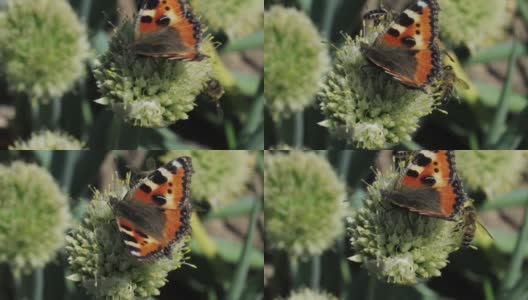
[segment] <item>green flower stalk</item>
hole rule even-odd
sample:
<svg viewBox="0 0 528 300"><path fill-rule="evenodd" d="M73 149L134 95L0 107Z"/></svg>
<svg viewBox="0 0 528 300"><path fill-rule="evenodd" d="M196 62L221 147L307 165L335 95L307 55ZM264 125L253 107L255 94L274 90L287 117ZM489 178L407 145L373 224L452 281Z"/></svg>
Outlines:
<svg viewBox="0 0 528 300"><path fill-rule="evenodd" d="M243 150L177 150L175 151L170 151L161 158L162 162L166 163L175 158L181 156L188 156L192 157L193 167L194 171L193 178L191 183L192 197L199 200L204 200L210 203L213 209L225 206L235 200L247 191L247 183L251 179L255 164L255 156L250 152Z"/></svg>
<svg viewBox="0 0 528 300"><path fill-rule="evenodd" d="M330 294L323 292L314 291L306 288L292 292L290 295L287 299L288 300L338 300L336 297Z"/></svg>
<svg viewBox="0 0 528 300"><path fill-rule="evenodd" d="M36 165L17 161L8 166L0 165L0 263L6 263L10 266L12 271L17 277L23 273L28 273L35 269L42 267L53 259L57 254L58 250L63 247L65 240L64 236L69 224L71 217L69 212L67 199L58 186L48 171Z"/></svg>
<svg viewBox="0 0 528 300"><path fill-rule="evenodd" d="M528 151L489 150L479 150L475 151L456 151L457 161L457 169L465 185L472 189L482 190L491 200L495 196L512 190L520 185L528 167Z"/></svg>
<svg viewBox="0 0 528 300"><path fill-rule="evenodd" d="M378 172L377 179L368 189L361 208L348 220L348 230L350 237L350 243L355 254L348 259L363 264L370 274L385 282L406 285L412 285L429 278L441 275L441 269L447 265L448 254L459 248L463 234L461 219L456 221L449 221L437 218L420 215L398 207L391 205L387 197L396 186L401 178L401 172L389 170L385 173Z"/></svg>
<svg viewBox="0 0 528 300"><path fill-rule="evenodd" d="M179 120L184 120L188 118L188 113L194 109L196 97L207 87L207 83L214 77L210 60L206 58L200 61L177 61L164 58L156 58L139 56L134 53L134 20L126 19L115 31L111 42L109 51L100 58L94 70L94 74L100 91L103 97L95 101L100 104L108 105L128 123L135 126L156 128L169 126ZM207 36L203 42L202 52L207 56L211 57L215 51Z"/></svg>
<svg viewBox="0 0 528 300"><path fill-rule="evenodd" d="M441 9L439 19L439 31L442 38L450 41L455 44L466 44L470 50L475 50L479 48L489 46L498 40L507 38L506 27L510 25L512 20L516 1L512 0L476 0L472 1L456 0L438 0Z"/></svg>
<svg viewBox="0 0 528 300"><path fill-rule="evenodd" d="M293 258L319 255L324 251L332 246L335 241L344 231L343 218L346 211L345 198L346 200L345 186L338 178L328 161L312 152L291 151L293 152L265 153L264 187L265 193L264 209L266 220L267 244L272 248L285 251Z"/></svg>
<svg viewBox="0 0 528 300"><path fill-rule="evenodd" d="M128 190L130 182L129 177L124 180L114 179L113 183L102 191L95 190L93 198L80 224L68 234L66 247L71 273L67 279L78 282L91 294L98 298L113 299L144 299L159 294L159 290L167 281L167 272L180 268L187 258L189 236L183 238L180 242L173 244L171 257L166 256L143 262L139 261L128 252L118 230L114 215L110 206L110 198L121 199Z"/></svg>
<svg viewBox="0 0 528 300"><path fill-rule="evenodd" d="M19 140L15 142L12 146L9 146L9 150L83 150L85 147L85 145L74 137L64 133L60 132L55 132L46 130L35 133L33 133L30 138L26 141Z"/></svg>
<svg viewBox="0 0 528 300"><path fill-rule="evenodd" d="M85 61L92 55L90 50L85 27L80 23L79 19L67 1L63 0L7 0L7 10L0 12L0 76L4 77L11 92L24 94L35 101L47 102L52 98L59 97L72 88L76 81L85 75Z"/></svg>
<svg viewBox="0 0 528 300"><path fill-rule="evenodd" d="M360 43L372 44L375 39L384 29L384 24L377 26L369 25L366 37L360 36L353 39L348 35L343 46L337 50L333 69L327 77L318 96L320 107L325 117L324 121L319 124L326 127L337 137L345 140L358 148L373 149L387 148L405 141L411 140L411 136L417 129L421 118L431 113L439 103L439 99L435 100L432 89L429 93L407 88L385 73L379 68L369 63L360 50Z"/></svg>
<svg viewBox="0 0 528 300"><path fill-rule="evenodd" d="M263 22L264 6L262 0L192 0L191 5L198 15L203 16L203 21L212 31L224 31L230 39L236 39L257 31L262 30Z"/></svg>
<svg viewBox="0 0 528 300"><path fill-rule="evenodd" d="M330 60L327 47L311 20L301 12L291 8L285 8L281 6L273 6L264 14L265 49L264 60L265 58L264 79L266 104L276 119L281 112L286 114L301 111L307 106L314 102L315 95L319 89L318 85L324 75L330 68Z"/></svg>

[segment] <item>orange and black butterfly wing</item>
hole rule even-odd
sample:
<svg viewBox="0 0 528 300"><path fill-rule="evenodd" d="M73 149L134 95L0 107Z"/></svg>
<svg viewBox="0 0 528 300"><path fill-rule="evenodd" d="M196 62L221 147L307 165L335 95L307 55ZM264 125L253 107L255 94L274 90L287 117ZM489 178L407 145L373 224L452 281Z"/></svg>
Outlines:
<svg viewBox="0 0 528 300"><path fill-rule="evenodd" d="M190 220L191 208L189 200L191 177L193 171L190 157L180 157L155 170L143 180L120 201L115 205L116 217L119 229L131 254L140 259L144 259L170 253L170 247L173 243L177 242L190 231Z"/></svg>
<svg viewBox="0 0 528 300"><path fill-rule="evenodd" d="M201 24L194 15L191 8L187 2L183 0L168 0L164 1L156 0L145 0L140 6L135 34L135 42L134 47L137 54L148 56L161 57L168 57L169 59L192 60L198 60L203 57L199 50L199 46L201 42L202 31Z"/></svg>
<svg viewBox="0 0 528 300"><path fill-rule="evenodd" d="M439 6L435 0L418 0L406 9L390 24L388 29L376 39L372 46L362 48L363 52L369 60L399 81L408 87L423 89L426 85L430 84L437 75L441 67L440 54L438 47L436 43Z"/></svg>
<svg viewBox="0 0 528 300"><path fill-rule="evenodd" d="M424 150L418 152L412 159L403 176L399 185L389 198L392 203L420 214L451 220L454 220L467 198L463 190L461 181L455 173L455 169L454 152L447 150L436 150L434 151Z"/></svg>

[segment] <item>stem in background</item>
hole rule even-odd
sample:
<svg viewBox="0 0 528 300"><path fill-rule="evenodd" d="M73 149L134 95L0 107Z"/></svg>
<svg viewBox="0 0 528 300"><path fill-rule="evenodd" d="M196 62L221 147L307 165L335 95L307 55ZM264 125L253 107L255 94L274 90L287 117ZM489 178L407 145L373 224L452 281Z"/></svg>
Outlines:
<svg viewBox="0 0 528 300"><path fill-rule="evenodd" d="M341 153L340 160L339 158L338 174L341 178L342 180L346 181L347 175L348 177L349 166L351 161L352 155L352 150L342 150Z"/></svg>
<svg viewBox="0 0 528 300"><path fill-rule="evenodd" d="M226 299L231 300L238 300L240 299L246 283L247 275L249 269L250 259L250 249L253 242L257 226L258 217L261 210L261 200L257 199L254 204L251 214L250 220L248 228L248 232L240 258L236 268L235 273L231 287L226 298Z"/></svg>
<svg viewBox="0 0 528 300"><path fill-rule="evenodd" d="M86 23L90 16L91 12L92 4L93 0L83 0L81 4L80 11L80 17L82 22L85 23Z"/></svg>
<svg viewBox="0 0 528 300"><path fill-rule="evenodd" d="M109 137L110 139L111 137L110 144L113 145L113 150L136 150L138 147L140 136L140 132L141 128L134 126L129 125L117 115L114 115L112 127L112 131Z"/></svg>
<svg viewBox="0 0 528 300"><path fill-rule="evenodd" d="M38 268L40 269L35 270L33 276L34 276L33 295L33 300L41 300L43 299L44 285L44 272L43 268Z"/></svg>
<svg viewBox="0 0 528 300"><path fill-rule="evenodd" d="M326 2L326 6L324 14L322 21L322 33L324 37L325 38L329 40L331 38L332 28L332 27L337 9L341 4L342 0L327 0Z"/></svg>
<svg viewBox="0 0 528 300"><path fill-rule="evenodd" d="M525 206L524 215L524 221L519 234L513 254L511 258L509 266L507 271L505 277L502 282L500 291L501 299L508 299L507 296L510 292L510 291L516 284L521 275L524 254L528 245L528 206Z"/></svg>
<svg viewBox="0 0 528 300"><path fill-rule="evenodd" d="M294 114L294 145L296 149L302 149L304 143L303 138L304 140L304 115L303 111L301 111Z"/></svg>
<svg viewBox="0 0 528 300"><path fill-rule="evenodd" d="M500 96L498 108L495 114L493 122L485 143L487 149L494 148L504 132L506 128L506 121L508 113L508 109L510 100L509 93L510 93L513 82L512 80L516 62L519 54L517 50L519 44L517 40L514 40L513 43L508 66L506 78Z"/></svg>
<svg viewBox="0 0 528 300"><path fill-rule="evenodd" d="M311 265L311 280L310 285L312 290L319 290L320 285L321 273L321 257L319 256L315 256L312 258Z"/></svg>

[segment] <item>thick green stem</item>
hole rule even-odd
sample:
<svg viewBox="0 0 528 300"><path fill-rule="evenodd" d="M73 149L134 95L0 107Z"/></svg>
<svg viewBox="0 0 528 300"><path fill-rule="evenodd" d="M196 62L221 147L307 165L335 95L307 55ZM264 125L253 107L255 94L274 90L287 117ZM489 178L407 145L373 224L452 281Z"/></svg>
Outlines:
<svg viewBox="0 0 528 300"><path fill-rule="evenodd" d="M507 74L500 97L498 108L495 114L495 116L485 144L486 144L486 149L494 148L504 132L507 126L506 123L508 112L509 103L511 98L509 96L513 82L512 78L519 53L517 50L518 46L518 41L514 40L509 60L509 66L508 64Z"/></svg>
<svg viewBox="0 0 528 300"><path fill-rule="evenodd" d="M501 299L509 299L507 295L509 295L511 289L515 286L519 279L522 273L522 268L523 264L524 254L528 245L528 206L525 206L524 217L524 221L519 234L513 254L511 258L509 266L507 271L505 277L502 282L500 291Z"/></svg>
<svg viewBox="0 0 528 300"><path fill-rule="evenodd" d="M304 143L303 138L304 140L304 115L302 111L301 112L297 112L294 116L294 144L296 149L302 149Z"/></svg>
<svg viewBox="0 0 528 300"><path fill-rule="evenodd" d="M312 290L319 290L321 277L321 257L319 256L315 256L312 258L311 265L311 280L310 285Z"/></svg>
<svg viewBox="0 0 528 300"><path fill-rule="evenodd" d="M242 252L242 253L237 266L231 287L226 298L226 299L231 300L236 300L240 299L246 283L247 274L249 269L250 263L250 251L254 238L257 226L258 217L261 210L261 200L257 199L254 204L254 206L251 215L248 231Z"/></svg>

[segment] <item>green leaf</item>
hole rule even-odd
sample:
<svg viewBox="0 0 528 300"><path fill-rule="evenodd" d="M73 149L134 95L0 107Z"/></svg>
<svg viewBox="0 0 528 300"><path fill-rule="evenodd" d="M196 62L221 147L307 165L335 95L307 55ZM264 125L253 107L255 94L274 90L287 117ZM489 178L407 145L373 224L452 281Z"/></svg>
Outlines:
<svg viewBox="0 0 528 300"><path fill-rule="evenodd" d="M509 41L497 45L493 47L483 49L473 54L467 62L467 64L483 64L499 60L506 60L511 54L511 50L513 45L513 41ZM523 45L519 45L516 50L515 56L526 55L528 52L527 47Z"/></svg>
<svg viewBox="0 0 528 300"><path fill-rule="evenodd" d="M264 31L253 33L244 37L244 38L231 42L223 49L222 48L222 53L235 52L258 48L262 48L264 44Z"/></svg>
<svg viewBox="0 0 528 300"><path fill-rule="evenodd" d="M507 193L503 194L492 199L487 201L484 205L478 209L484 211L487 210L494 210L518 206L523 206L528 204L528 189L524 188Z"/></svg>
<svg viewBox="0 0 528 300"><path fill-rule="evenodd" d="M474 83L479 92L479 96L482 103L487 106L494 108L496 108L498 104L501 92L501 87L491 85L483 82L475 81ZM508 108L510 112L519 112L526 108L528 103L526 98L519 94L514 92L510 92L508 97L510 98L508 102Z"/></svg>
<svg viewBox="0 0 528 300"><path fill-rule="evenodd" d="M217 219L225 219L238 216L242 216L246 215L250 213L255 200L256 201L255 197L244 197L216 211L214 211L206 216L206 220Z"/></svg>

